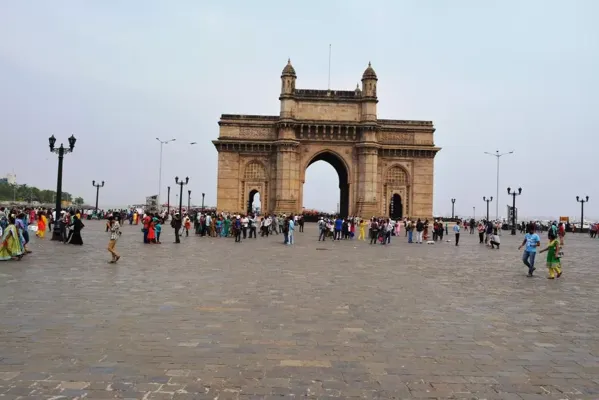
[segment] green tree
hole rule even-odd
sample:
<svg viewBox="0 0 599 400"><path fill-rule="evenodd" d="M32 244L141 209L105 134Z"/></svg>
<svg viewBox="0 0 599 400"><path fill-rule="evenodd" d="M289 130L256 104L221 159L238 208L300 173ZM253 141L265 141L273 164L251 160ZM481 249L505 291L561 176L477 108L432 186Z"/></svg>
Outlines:
<svg viewBox="0 0 599 400"><path fill-rule="evenodd" d="M81 197L76 197L74 200L74 204L79 205L83 205L84 203L84 199Z"/></svg>

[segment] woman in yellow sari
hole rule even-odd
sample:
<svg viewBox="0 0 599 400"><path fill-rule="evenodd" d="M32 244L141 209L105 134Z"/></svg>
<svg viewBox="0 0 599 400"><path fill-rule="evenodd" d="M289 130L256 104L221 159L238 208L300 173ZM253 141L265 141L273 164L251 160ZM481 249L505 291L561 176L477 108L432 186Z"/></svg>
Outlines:
<svg viewBox="0 0 599 400"><path fill-rule="evenodd" d="M38 218L38 230L36 234L39 238L44 238L45 236L47 224L47 219L43 211L40 211Z"/></svg>
<svg viewBox="0 0 599 400"><path fill-rule="evenodd" d="M23 257L23 250L20 239L17 229L15 225L15 220L14 216L9 216L9 224L4 231L0 244L0 261L5 261L14 259L19 260Z"/></svg>
<svg viewBox="0 0 599 400"><path fill-rule="evenodd" d="M360 230L358 240L366 241L365 240L365 230L367 223L362 219L361 219L359 224Z"/></svg>

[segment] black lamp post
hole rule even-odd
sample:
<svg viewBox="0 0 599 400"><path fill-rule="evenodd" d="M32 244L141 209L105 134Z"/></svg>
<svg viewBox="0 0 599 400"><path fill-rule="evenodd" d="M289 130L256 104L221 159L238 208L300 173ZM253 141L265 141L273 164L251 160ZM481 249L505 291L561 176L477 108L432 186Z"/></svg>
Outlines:
<svg viewBox="0 0 599 400"><path fill-rule="evenodd" d="M581 198L578 196L576 196L576 198L577 202L581 203L581 220L580 224L581 234L583 230L584 220L584 204L589 201L589 196L584 197L586 198Z"/></svg>
<svg viewBox="0 0 599 400"><path fill-rule="evenodd" d="M188 205L187 212L190 213L190 208L191 210L190 204L191 194L191 190L188 190Z"/></svg>
<svg viewBox="0 0 599 400"><path fill-rule="evenodd" d="M484 200L487 204L487 209L486 218L487 224L489 221L489 203L493 201L493 197L487 198L484 195L483 198L483 202Z"/></svg>
<svg viewBox="0 0 599 400"><path fill-rule="evenodd" d="M167 219L168 221L168 216L170 216L170 186L168 186L167 189Z"/></svg>
<svg viewBox="0 0 599 400"><path fill-rule="evenodd" d="M56 139L53 134L49 139L49 146L51 152L58 154L58 168L57 181L56 200L55 209L56 219L55 217L52 240L63 241L61 225L58 221L62 220L60 216L61 212L62 178L63 162L64 155L73 151L76 143L76 139L73 134L68 138L69 148L65 148L62 143L59 148L55 148Z"/></svg>
<svg viewBox="0 0 599 400"><path fill-rule="evenodd" d="M522 189L518 187L518 192L514 191L512 192L510 187L507 188L507 193L513 197L512 214L512 219L511 223L512 227L511 230L511 235L516 235L516 215L515 200L516 196L521 195Z"/></svg>
<svg viewBox="0 0 599 400"><path fill-rule="evenodd" d="M205 193L202 193L202 214L204 211L204 203Z"/></svg>
<svg viewBox="0 0 599 400"><path fill-rule="evenodd" d="M456 200L457 199L453 198L451 199L452 205L452 219L454 219L454 207Z"/></svg>
<svg viewBox="0 0 599 400"><path fill-rule="evenodd" d="M182 179L180 182L178 177L175 177L175 180L176 184L180 185L179 205L179 215L183 216L182 215L182 202L183 186L188 184L189 178L190 177L186 177L184 182Z"/></svg>
<svg viewBox="0 0 599 400"><path fill-rule="evenodd" d="M100 183L96 184L95 180L91 182L93 183L92 184L97 190L95 206L95 212L97 216L98 209L99 191L99 190L102 186L103 188L105 183L103 180L100 185Z"/></svg>

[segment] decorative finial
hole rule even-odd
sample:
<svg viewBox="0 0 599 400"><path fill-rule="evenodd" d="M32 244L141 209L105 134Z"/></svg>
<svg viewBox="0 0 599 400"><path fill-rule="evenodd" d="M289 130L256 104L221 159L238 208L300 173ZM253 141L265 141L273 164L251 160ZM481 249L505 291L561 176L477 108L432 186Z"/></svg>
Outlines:
<svg viewBox="0 0 599 400"><path fill-rule="evenodd" d="M290 65L291 64L290 59L289 57L288 59L288 65Z"/></svg>
<svg viewBox="0 0 599 400"><path fill-rule="evenodd" d="M368 67L371 67L371 63L369 60Z"/></svg>

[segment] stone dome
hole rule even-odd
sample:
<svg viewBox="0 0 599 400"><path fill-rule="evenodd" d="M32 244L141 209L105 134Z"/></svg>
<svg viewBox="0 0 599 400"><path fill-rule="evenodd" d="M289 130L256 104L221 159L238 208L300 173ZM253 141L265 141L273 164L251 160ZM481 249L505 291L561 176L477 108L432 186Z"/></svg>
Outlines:
<svg viewBox="0 0 599 400"><path fill-rule="evenodd" d="M282 72L282 76L291 76L296 77L296 73L294 68L291 64L290 59L288 59L288 63L287 64L284 68Z"/></svg>
<svg viewBox="0 0 599 400"><path fill-rule="evenodd" d="M364 72L362 78L362 80L367 79L373 79L377 80L378 79L376 73L372 67L370 62L369 61L368 66Z"/></svg>

